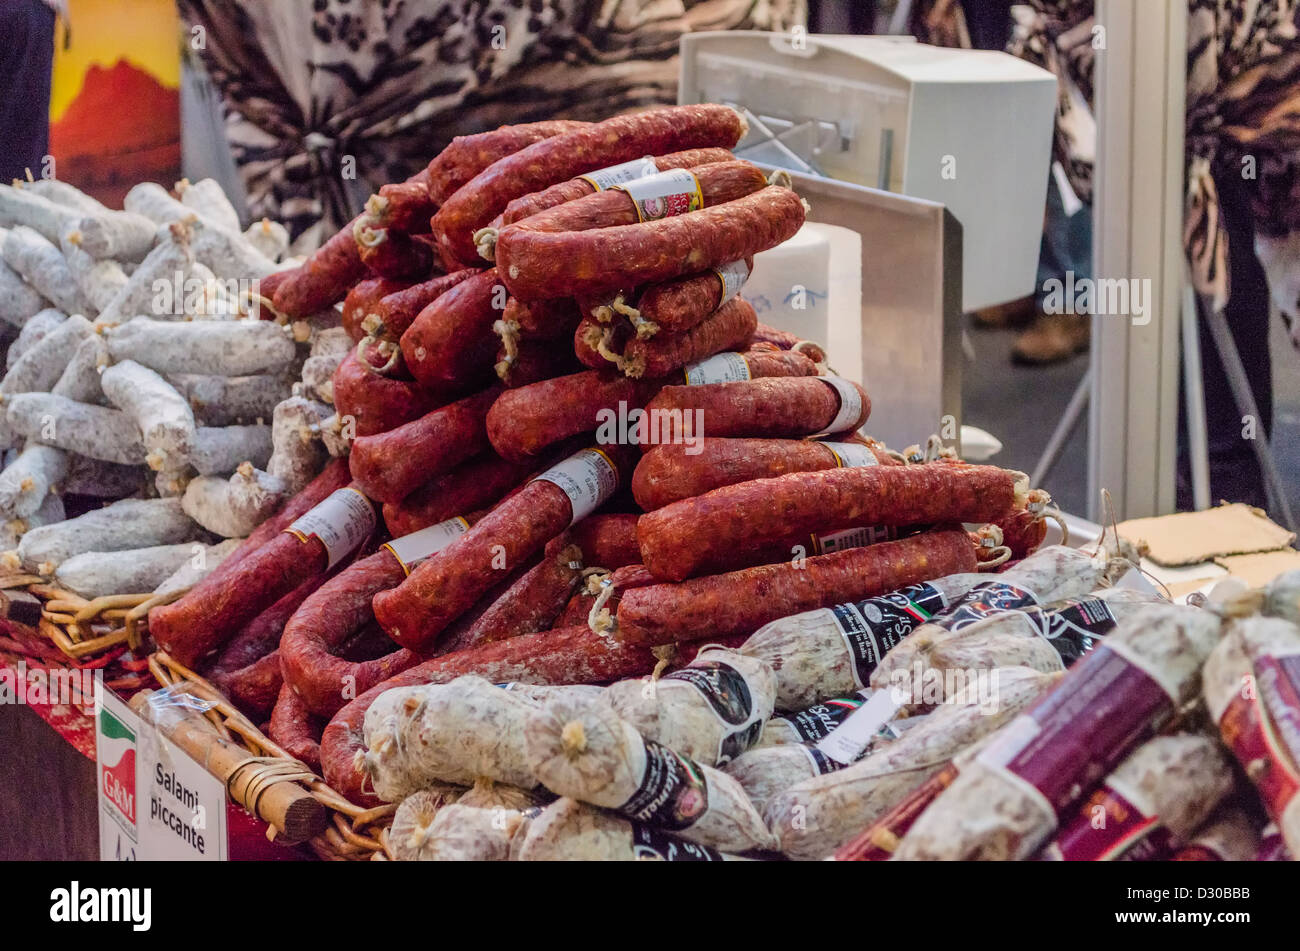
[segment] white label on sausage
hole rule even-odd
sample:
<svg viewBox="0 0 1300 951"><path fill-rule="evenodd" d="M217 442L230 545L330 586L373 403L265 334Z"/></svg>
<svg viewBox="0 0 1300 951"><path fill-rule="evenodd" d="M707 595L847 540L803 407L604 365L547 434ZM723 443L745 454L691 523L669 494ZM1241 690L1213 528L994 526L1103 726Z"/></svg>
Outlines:
<svg viewBox="0 0 1300 951"><path fill-rule="evenodd" d="M820 443L830 450L836 458L840 468L878 466L879 461L870 447L862 444L824 441Z"/></svg>
<svg viewBox="0 0 1300 951"><path fill-rule="evenodd" d="M703 204L701 187L694 173L687 169L675 169L636 180L616 187L627 194L633 199L640 221L646 222L684 214L700 209Z"/></svg>
<svg viewBox="0 0 1300 951"><path fill-rule="evenodd" d="M461 516L427 527L393 540L384 545L394 556L408 574L415 565L445 548L469 529L469 522Z"/></svg>
<svg viewBox="0 0 1300 951"><path fill-rule="evenodd" d="M877 691L833 731L816 744L816 749L835 761L846 765L854 762L862 755L881 728L892 719L902 705L894 696L895 691L891 689Z"/></svg>
<svg viewBox="0 0 1300 951"><path fill-rule="evenodd" d="M722 283L722 296L718 306L728 301L738 293L747 281L751 273L750 267L743 258L715 270Z"/></svg>
<svg viewBox="0 0 1300 951"><path fill-rule="evenodd" d="M727 352L714 355L684 368L686 384L692 386L729 382L746 381L752 378L749 366L743 354L734 352Z"/></svg>
<svg viewBox="0 0 1300 951"><path fill-rule="evenodd" d="M573 513L571 524L575 523L588 515L611 497L618 488L619 482L617 468L604 452L598 449L587 449L577 453L540 474L534 481L548 481L560 488L571 502Z"/></svg>
<svg viewBox="0 0 1300 951"><path fill-rule="evenodd" d="M329 569L358 548L373 531L376 524L375 508L369 499L356 489L346 487L336 491L292 523L286 530L304 542L313 536L322 542L327 552Z"/></svg>
<svg viewBox="0 0 1300 951"><path fill-rule="evenodd" d="M813 549L819 554L828 554L853 548L865 547L882 541L895 540L897 536L897 528L892 526L863 526L830 533L813 535Z"/></svg>
<svg viewBox="0 0 1300 951"><path fill-rule="evenodd" d="M648 156L602 169L578 177L592 184L597 191L603 191L626 183L657 174L659 170L652 157Z"/></svg>
<svg viewBox="0 0 1300 951"><path fill-rule="evenodd" d="M863 407L860 390L849 381L836 375L829 375L819 378L834 390L840 396L840 409L825 431L831 433L852 429L858 426Z"/></svg>

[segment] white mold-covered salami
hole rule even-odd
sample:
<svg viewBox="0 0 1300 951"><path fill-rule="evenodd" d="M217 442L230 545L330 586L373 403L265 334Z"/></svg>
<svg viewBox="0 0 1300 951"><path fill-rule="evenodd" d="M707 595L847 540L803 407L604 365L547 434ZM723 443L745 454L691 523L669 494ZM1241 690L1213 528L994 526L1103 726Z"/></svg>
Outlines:
<svg viewBox="0 0 1300 951"><path fill-rule="evenodd" d="M1221 637L1221 619L1201 609L1171 605L1146 605L1077 664L1054 690L1003 728L920 817L900 843L894 858L1013 860L1031 857L1054 833L1058 824L1097 781L1109 773L1143 740L1201 691L1200 667Z"/></svg>
<svg viewBox="0 0 1300 951"><path fill-rule="evenodd" d="M333 376L338 367L353 349L353 343L345 328L337 327L320 332L313 341L310 355L303 365L301 373L301 380L308 393L328 404L333 404Z"/></svg>
<svg viewBox="0 0 1300 951"><path fill-rule="evenodd" d="M1247 617L1232 622L1224 638L1210 655L1204 667L1204 697L1212 719L1218 726L1223 739L1256 787L1265 806L1276 823L1291 855L1300 855L1300 797L1294 777L1300 776L1300 627L1281 617Z"/></svg>
<svg viewBox="0 0 1300 951"><path fill-rule="evenodd" d="M269 424L276 406L291 395L292 383L286 376L279 374L224 376L180 374L171 377L173 384L186 396L200 424L211 427L222 427L240 423L250 424L262 420Z"/></svg>
<svg viewBox="0 0 1300 951"><path fill-rule="evenodd" d="M97 260L80 246L80 232L74 231L63 237L61 247L67 265L83 297L96 316L111 303L115 296L129 281L129 276L116 260Z"/></svg>
<svg viewBox="0 0 1300 951"><path fill-rule="evenodd" d="M24 519L39 509L53 487L63 481L69 470L69 456L64 450L29 441L16 459L0 473L0 513L7 517Z"/></svg>
<svg viewBox="0 0 1300 951"><path fill-rule="evenodd" d="M272 420L272 453L267 465L267 471L285 481L291 493L296 493L312 479L324 463L324 452L320 440L322 426L334 413L329 407L301 396L293 396L276 405Z"/></svg>
<svg viewBox="0 0 1300 951"><path fill-rule="evenodd" d="M513 681L497 685L497 686L540 705L558 701L580 705L595 701L602 696L606 688L589 684L557 685L532 684Z"/></svg>
<svg viewBox="0 0 1300 951"><path fill-rule="evenodd" d="M84 314L94 310L84 297L59 247L33 229L20 226L9 231L4 240L3 255L6 264L44 297L69 314Z"/></svg>
<svg viewBox="0 0 1300 951"><path fill-rule="evenodd" d="M182 505L185 512L205 529L226 538L244 537L278 510L287 497L286 487L282 480L254 468L251 463L245 462L227 479L213 476L200 476L190 480L184 490Z"/></svg>
<svg viewBox="0 0 1300 951"><path fill-rule="evenodd" d="M260 280L277 270L276 262L262 254L237 231L226 231L201 217L184 219L191 232L191 245L196 258L217 274L226 279L243 280Z"/></svg>
<svg viewBox="0 0 1300 951"><path fill-rule="evenodd" d="M809 779L843 768L840 764L821 753L812 746L800 743L795 743L750 749L722 769L740 784L760 814L766 814L770 803L776 796Z"/></svg>
<svg viewBox="0 0 1300 951"><path fill-rule="evenodd" d="M523 833L515 835L511 858L517 861L745 861L740 858L594 808L575 799L561 798L538 812L528 823Z"/></svg>
<svg viewBox="0 0 1300 951"><path fill-rule="evenodd" d="M1108 860L1151 861L1168 859L1178 846L1186 842L1233 787L1233 775L1226 755L1220 743L1197 734L1177 734L1150 739L1130 754L1080 806L1074 816L1066 819L1051 843L1045 847L1040 857L1055 860L1086 861Z"/></svg>
<svg viewBox="0 0 1300 951"><path fill-rule="evenodd" d="M134 360L160 373L221 373L232 377L283 370L294 362L295 344L280 326L272 322L255 320L175 322L138 318L107 331L109 353L115 361Z"/></svg>
<svg viewBox="0 0 1300 951"><path fill-rule="evenodd" d="M45 298L6 263L0 258L0 321L20 329L37 313L47 306ZM4 229L0 229L0 248L2 248L6 233Z"/></svg>
<svg viewBox="0 0 1300 951"><path fill-rule="evenodd" d="M1041 549L1005 571L985 579L927 622L916 628L891 649L872 674L871 686L879 688L889 684L895 670L912 668L919 659L924 665L923 655L939 638L1001 612L1030 608L1087 595L1120 571L1121 562L1111 558L1105 547L1094 556L1078 549L1058 545Z"/></svg>
<svg viewBox="0 0 1300 951"><path fill-rule="evenodd" d="M280 261L288 251L290 243L289 231L280 223L263 218L249 226L243 233L245 240L262 255L274 261Z"/></svg>
<svg viewBox="0 0 1300 951"><path fill-rule="evenodd" d="M16 230L23 227L34 231L48 242L57 243L64 232L74 226L80 214L76 209L53 201L25 187L12 187L8 185L0 185L0 226Z"/></svg>
<svg viewBox="0 0 1300 951"><path fill-rule="evenodd" d="M117 594L150 593L193 555L190 544L176 544L150 547L124 551L88 552L73 556L60 564L54 575L55 582L63 588L88 599Z"/></svg>
<svg viewBox="0 0 1300 951"><path fill-rule="evenodd" d="M169 227L165 235L130 274L127 282L99 312L98 323L105 326L114 326L147 315L159 317L172 316L180 311L174 290L177 273L184 275L190 270L194 260L190 245L190 232L184 225L178 224ZM173 293L166 295L166 306L161 306L157 296L159 287L173 288Z"/></svg>
<svg viewBox="0 0 1300 951"><path fill-rule="evenodd" d="M271 455L272 449L271 427L267 425L232 425L216 427L201 426L197 428L190 462L200 475L219 475L231 472L244 462L251 462L254 467L264 469Z"/></svg>
<svg viewBox="0 0 1300 951"><path fill-rule="evenodd" d="M100 380L101 371L110 364L106 343L101 335L93 334L78 343L62 373L50 391L54 395L84 403L102 403L105 399Z"/></svg>
<svg viewBox="0 0 1300 951"><path fill-rule="evenodd" d="M387 801L399 801L411 787L420 788L433 780L468 785L480 776L525 789L538 784L526 762L523 747L523 724L538 705L517 694L497 687L480 677L464 676L445 684L395 688L380 695L366 712L364 731L366 745L365 764L377 795Z"/></svg>
<svg viewBox="0 0 1300 951"><path fill-rule="evenodd" d="M396 809L388 833L388 841L395 859L399 861L433 861L434 855L429 840L429 832L433 822L440 810L456 802L465 790L461 787L448 784L436 783L427 788L412 793L404 798Z"/></svg>
<svg viewBox="0 0 1300 951"><path fill-rule="evenodd" d="M1259 848L1260 838L1256 825L1240 806L1225 803L1194 833L1190 841L1173 856L1175 861L1248 861L1253 860Z"/></svg>
<svg viewBox="0 0 1300 951"><path fill-rule="evenodd" d="M763 625L739 648L739 652L767 663L775 673L777 686L775 706L778 711L800 711L826 699L852 694L865 687L881 658L910 631L975 586L989 580L987 575L972 573L945 577L856 603L800 613Z"/></svg>
<svg viewBox="0 0 1300 951"><path fill-rule="evenodd" d="M85 215L111 214L111 210L91 196L69 183L57 179L45 178L38 178L34 180L21 182L16 186L28 194L37 195L54 203Z"/></svg>
<svg viewBox="0 0 1300 951"><path fill-rule="evenodd" d="M157 470L178 468L187 462L194 447L196 425L192 411L186 400L159 374L129 359L120 361L105 369L101 376L101 386L108 399L131 418L140 429L150 465Z"/></svg>
<svg viewBox="0 0 1300 951"><path fill-rule="evenodd" d="M125 465L70 453L69 472L59 487L65 494L89 496L93 498L115 500L138 494L149 481L153 473L142 462L138 465Z"/></svg>
<svg viewBox="0 0 1300 951"><path fill-rule="evenodd" d="M603 702L581 707L557 701L531 713L524 729L527 762L536 776L551 792L614 810L629 819L680 835L688 840L725 851L738 852L773 847L775 840L739 785L733 778L647 739Z"/></svg>
<svg viewBox="0 0 1300 951"><path fill-rule="evenodd" d="M138 425L122 411L79 402L47 393L18 393L6 399L8 424L16 434L93 458L128 465L143 464L147 455Z"/></svg>
<svg viewBox="0 0 1300 951"><path fill-rule="evenodd" d="M66 314L54 308L45 308L32 315L22 326L16 339L10 344L6 357L6 368L12 368L30 348L37 344L52 331L68 319Z"/></svg>
<svg viewBox="0 0 1300 951"><path fill-rule="evenodd" d="M477 808L466 804L462 801L445 806L437 811L430 824L423 849L425 861L508 861L514 838L526 830L531 814L507 808Z"/></svg>
<svg viewBox="0 0 1300 951"><path fill-rule="evenodd" d="M764 814L771 829L780 839L780 851L795 859L820 859L829 857L834 850L877 819L964 748L1008 722L1052 685L1058 676L1020 668L998 669L991 697L974 699L966 703L944 703L918 727L848 767L809 779L774 796Z"/></svg>
<svg viewBox="0 0 1300 951"><path fill-rule="evenodd" d="M176 199L162 186L156 183L144 182L133 186L124 197L123 205L125 210L146 217L157 225L165 225L179 221L196 213L193 208L189 208Z"/></svg>
<svg viewBox="0 0 1300 951"><path fill-rule="evenodd" d="M75 243L94 259L102 261L141 261L147 256L155 241L156 225L146 217L127 211L82 217L64 237L74 236Z"/></svg>
<svg viewBox="0 0 1300 951"><path fill-rule="evenodd" d="M26 533L19 547L19 555L26 570L45 574L71 557L88 552L110 552L158 546L170 546L193 540L199 533L199 527L183 511L179 499L130 500L126 499L58 524L45 526ZM145 590L151 590L157 585L156 581Z"/></svg>
<svg viewBox="0 0 1300 951"><path fill-rule="evenodd" d="M661 678L638 678L614 683L605 690L604 702L645 737L672 749L703 765L716 766L729 762L756 742L766 719L772 714L776 685L774 672L766 662L729 649L705 649L689 664Z"/></svg>
<svg viewBox="0 0 1300 951"><path fill-rule="evenodd" d="M93 325L81 315L73 315L56 326L24 352L9 369L0 385L0 394L6 395L27 392L48 392L58 381L81 342L94 335Z"/></svg>
<svg viewBox="0 0 1300 951"><path fill-rule="evenodd" d="M238 232L240 228L240 219L238 213L225 194L219 183L213 179L209 178L192 183L184 179L176 183L174 191L182 204L220 228L232 232Z"/></svg>
<svg viewBox="0 0 1300 951"><path fill-rule="evenodd" d="M191 556L153 590L155 595L170 595L186 591L201 581L221 564L242 542L243 538L230 538L214 545L204 545L197 542L191 543Z"/></svg>

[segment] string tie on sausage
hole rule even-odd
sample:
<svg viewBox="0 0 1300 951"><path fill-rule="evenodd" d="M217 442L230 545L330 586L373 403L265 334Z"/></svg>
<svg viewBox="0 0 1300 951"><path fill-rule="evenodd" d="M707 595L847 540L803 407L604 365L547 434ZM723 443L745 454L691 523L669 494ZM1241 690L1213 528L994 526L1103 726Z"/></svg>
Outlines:
<svg viewBox="0 0 1300 951"><path fill-rule="evenodd" d="M401 358L401 350L395 346L387 353L387 361L380 366L373 365L368 358L368 352L372 347L382 356L386 355L383 344L387 343L391 345L391 341L382 341L372 335L368 335L359 342L355 352L358 363L367 370L375 375L386 376L390 374L398 364Z"/></svg>
<svg viewBox="0 0 1300 951"><path fill-rule="evenodd" d="M658 324L643 317L639 309L628 304L623 294L620 292L609 306L615 312L627 317L635 329L638 339L649 339L659 332L660 328Z"/></svg>
<svg viewBox="0 0 1300 951"><path fill-rule="evenodd" d="M495 251L498 235L498 229L489 226L480 229L473 235L473 239L477 253L485 260L489 262L495 262Z"/></svg>
<svg viewBox="0 0 1300 951"><path fill-rule="evenodd" d="M587 744L584 728L580 720L571 720L565 724L561 731L560 737L562 748L566 755L574 757L585 752Z"/></svg>

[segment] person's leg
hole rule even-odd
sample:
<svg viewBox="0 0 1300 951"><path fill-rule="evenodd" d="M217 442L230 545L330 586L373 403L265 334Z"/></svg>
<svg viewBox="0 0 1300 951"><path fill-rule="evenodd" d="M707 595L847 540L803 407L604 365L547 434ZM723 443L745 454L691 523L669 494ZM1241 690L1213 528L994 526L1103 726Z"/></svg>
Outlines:
<svg viewBox="0 0 1300 951"><path fill-rule="evenodd" d="M1251 386L1261 418L1244 421L1232 393L1220 356L1207 327L1202 323L1200 334L1209 455L1211 501L1223 499L1264 507L1267 499L1262 476L1249 436L1252 431L1261 440L1272 432L1273 397L1269 340L1269 293L1264 271L1254 253L1254 226L1245 182L1230 172L1214 176L1229 242L1230 299L1224 314ZM1180 509L1192 508L1183 408L1180 403L1180 458L1177 502Z"/></svg>
<svg viewBox="0 0 1300 951"><path fill-rule="evenodd" d="M50 94L56 18L50 6L40 0L3 0L0 4L0 108L0 182L24 177L27 169L39 176L43 159L48 153Z"/></svg>

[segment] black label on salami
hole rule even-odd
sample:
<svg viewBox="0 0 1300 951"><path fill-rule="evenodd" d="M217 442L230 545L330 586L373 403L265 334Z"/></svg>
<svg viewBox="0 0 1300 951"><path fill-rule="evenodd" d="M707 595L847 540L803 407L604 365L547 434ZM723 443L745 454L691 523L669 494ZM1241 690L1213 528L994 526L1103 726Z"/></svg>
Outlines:
<svg viewBox="0 0 1300 951"><path fill-rule="evenodd" d="M946 606L944 596L931 585L923 583L859 602L836 605L832 610L853 659L856 684L859 688L865 687L884 654L920 625L928 621Z"/></svg>
<svg viewBox="0 0 1300 951"><path fill-rule="evenodd" d="M706 781L699 766L691 760L651 740L645 740L646 767L639 788L617 811L628 818L664 829L679 831L692 826L708 810L708 793Z"/></svg>
<svg viewBox="0 0 1300 951"><path fill-rule="evenodd" d="M1090 598L1077 601L1055 611L1041 612L1041 619L1031 615L1031 620L1040 625L1045 636L1060 655L1067 668L1095 647L1099 639L1113 630L1118 622L1109 604L1102 599Z"/></svg>
<svg viewBox="0 0 1300 951"><path fill-rule="evenodd" d="M722 853L712 848L678 838L651 827L637 823L632 823L634 857L639 860L664 861L724 861Z"/></svg>
<svg viewBox="0 0 1300 951"><path fill-rule="evenodd" d="M803 747L808 756L817 775L825 775L843 769L844 765L832 759L813 746Z"/></svg>
<svg viewBox="0 0 1300 951"><path fill-rule="evenodd" d="M793 714L777 718L786 721L798 737L800 742L815 742L827 736L855 710L863 704L864 700L860 697L851 697L828 700Z"/></svg>
<svg viewBox="0 0 1300 951"><path fill-rule="evenodd" d="M725 765L752 747L757 743L763 728L763 721L757 719L746 727L729 733L722 738L716 764L720 766Z"/></svg>
<svg viewBox="0 0 1300 951"><path fill-rule="evenodd" d="M952 606L934 618L932 622L945 630L956 631L994 615L1038 604L1037 598L1031 591L1009 584L990 581L974 587Z"/></svg>
<svg viewBox="0 0 1300 951"><path fill-rule="evenodd" d="M722 765L729 762L756 742L762 730L762 721L755 716L752 692L742 673L729 664L712 660L697 660L688 666L666 676L663 680L685 681L701 693L722 723L734 728L723 732L716 763Z"/></svg>

